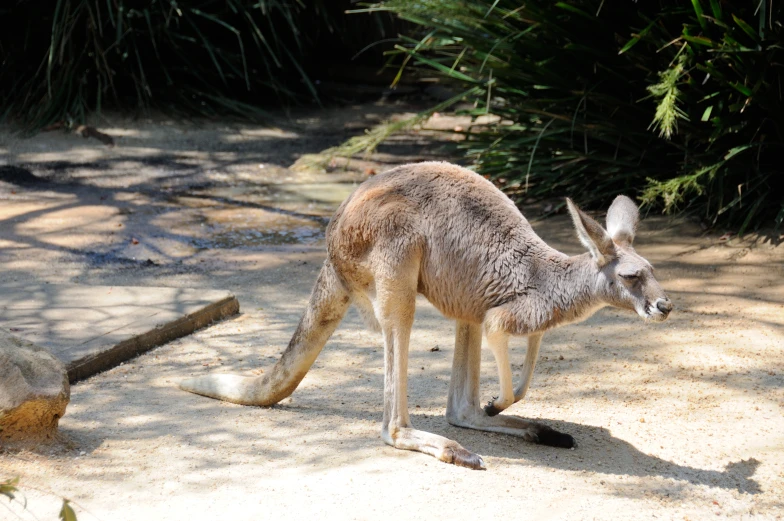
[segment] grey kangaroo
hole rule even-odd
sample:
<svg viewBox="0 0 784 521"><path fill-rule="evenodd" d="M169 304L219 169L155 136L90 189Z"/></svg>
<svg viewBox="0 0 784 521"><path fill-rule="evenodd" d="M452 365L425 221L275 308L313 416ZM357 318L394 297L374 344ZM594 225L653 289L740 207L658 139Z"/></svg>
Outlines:
<svg viewBox="0 0 784 521"><path fill-rule="evenodd" d="M634 251L632 244L639 219L638 207L626 196L618 196L607 211L607 230L566 199L578 238L589 252L571 258L547 245L535 232L510 199L483 177L457 166L437 161L400 166L365 181L338 209L327 228L328 257L321 270L305 312L285 352L273 368L261 376L209 375L183 381L180 388L198 394L245 405L270 406L293 393L353 302L371 327L382 331L384 342L384 403L381 438L392 447L427 453L445 462L476 469L486 468L482 458L447 438L412 428L407 405L407 373L410 337L417 293L424 295L442 314L456 321L456 342L446 413L447 421L456 426L515 435L533 443L568 448L576 446L573 437L532 421L499 413L524 397L529 386L544 333L557 326L583 320L605 305L636 311L644 320L664 321L673 306L654 277L652 265ZM482 408L479 396L480 353L482 333L497 362L500 385L499 396ZM528 347L520 382L514 388L508 352L509 336L527 336Z"/></svg>

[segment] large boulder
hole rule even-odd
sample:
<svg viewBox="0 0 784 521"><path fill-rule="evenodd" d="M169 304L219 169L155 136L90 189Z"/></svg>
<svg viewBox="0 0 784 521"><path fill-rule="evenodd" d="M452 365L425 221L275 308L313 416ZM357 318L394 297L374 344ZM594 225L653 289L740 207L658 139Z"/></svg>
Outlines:
<svg viewBox="0 0 784 521"><path fill-rule="evenodd" d="M66 407L70 399L70 389L67 373L63 364L43 348L15 337L6 331L0 330L0 446L21 443L37 443L53 439L56 433L59 419L64 415Z"/></svg>

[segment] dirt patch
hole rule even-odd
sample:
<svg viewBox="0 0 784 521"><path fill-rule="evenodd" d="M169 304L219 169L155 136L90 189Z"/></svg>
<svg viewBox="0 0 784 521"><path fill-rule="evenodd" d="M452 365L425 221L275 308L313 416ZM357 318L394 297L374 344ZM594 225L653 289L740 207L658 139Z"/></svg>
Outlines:
<svg viewBox="0 0 784 521"><path fill-rule="evenodd" d="M358 315L351 311L293 397L272 408L240 407L180 392L175 384L186 377L213 372L255 373L273 364L291 336L323 258L323 223L344 193L371 173L402 162L437 157L452 144L430 133L404 135L349 172L292 171L288 168L302 155L329 147L364 126L409 108L368 105L298 116L274 129L211 122L193 126L161 120L108 120L95 125L117 141L114 149L73 135L50 133L23 141L2 134L0 164L21 168L46 183L15 183L18 170L0 179L0 279L229 289L238 296L244 314L172 343L74 386L68 412L59 424L70 445L0 455L0 477L18 475L29 487L28 508L40 518L55 519L61 494L74 500L82 518L112 519L305 518L375 519L508 518L577 519L775 519L784 513L784 353L784 249L705 233L685 223L657 217L644 220L635 245L652 262L676 309L665 324L644 324L631 314L605 309L583 324L565 327L545 335L539 365L527 398L507 412L537 419L578 439L575 451L536 446L508 436L458 429L443 419L452 356L453 326L424 301L419 301L411 348L409 397L414 425L456 440L484 457L490 470L479 473L446 465L422 454L392 450L379 439L384 366L380 338L364 330ZM524 211L545 240L569 254L581 251L568 219L562 216L538 222L532 209ZM483 352L483 398L497 394L493 357ZM511 359L523 363L523 342L515 342ZM295 230L291 242L280 238L285 230Z"/></svg>

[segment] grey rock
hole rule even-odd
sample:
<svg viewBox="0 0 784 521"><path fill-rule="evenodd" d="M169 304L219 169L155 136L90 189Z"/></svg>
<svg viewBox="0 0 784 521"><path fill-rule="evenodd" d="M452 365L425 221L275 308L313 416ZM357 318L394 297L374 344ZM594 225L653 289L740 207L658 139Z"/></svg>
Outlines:
<svg viewBox="0 0 784 521"><path fill-rule="evenodd" d="M20 443L38 443L53 439L56 434L59 420L64 414L70 398L70 388L67 373L64 365L45 349L20 339L5 331L0 329L0 446Z"/></svg>

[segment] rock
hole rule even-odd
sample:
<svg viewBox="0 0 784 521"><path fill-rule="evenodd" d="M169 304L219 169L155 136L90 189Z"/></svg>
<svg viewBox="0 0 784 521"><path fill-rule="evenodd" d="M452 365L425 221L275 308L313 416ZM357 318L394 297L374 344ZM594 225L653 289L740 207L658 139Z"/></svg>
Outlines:
<svg viewBox="0 0 784 521"><path fill-rule="evenodd" d="M0 446L19 443L37 443L53 439L56 433L59 420L63 415L70 398L70 387L65 366L45 349L15 337L0 329Z"/></svg>

